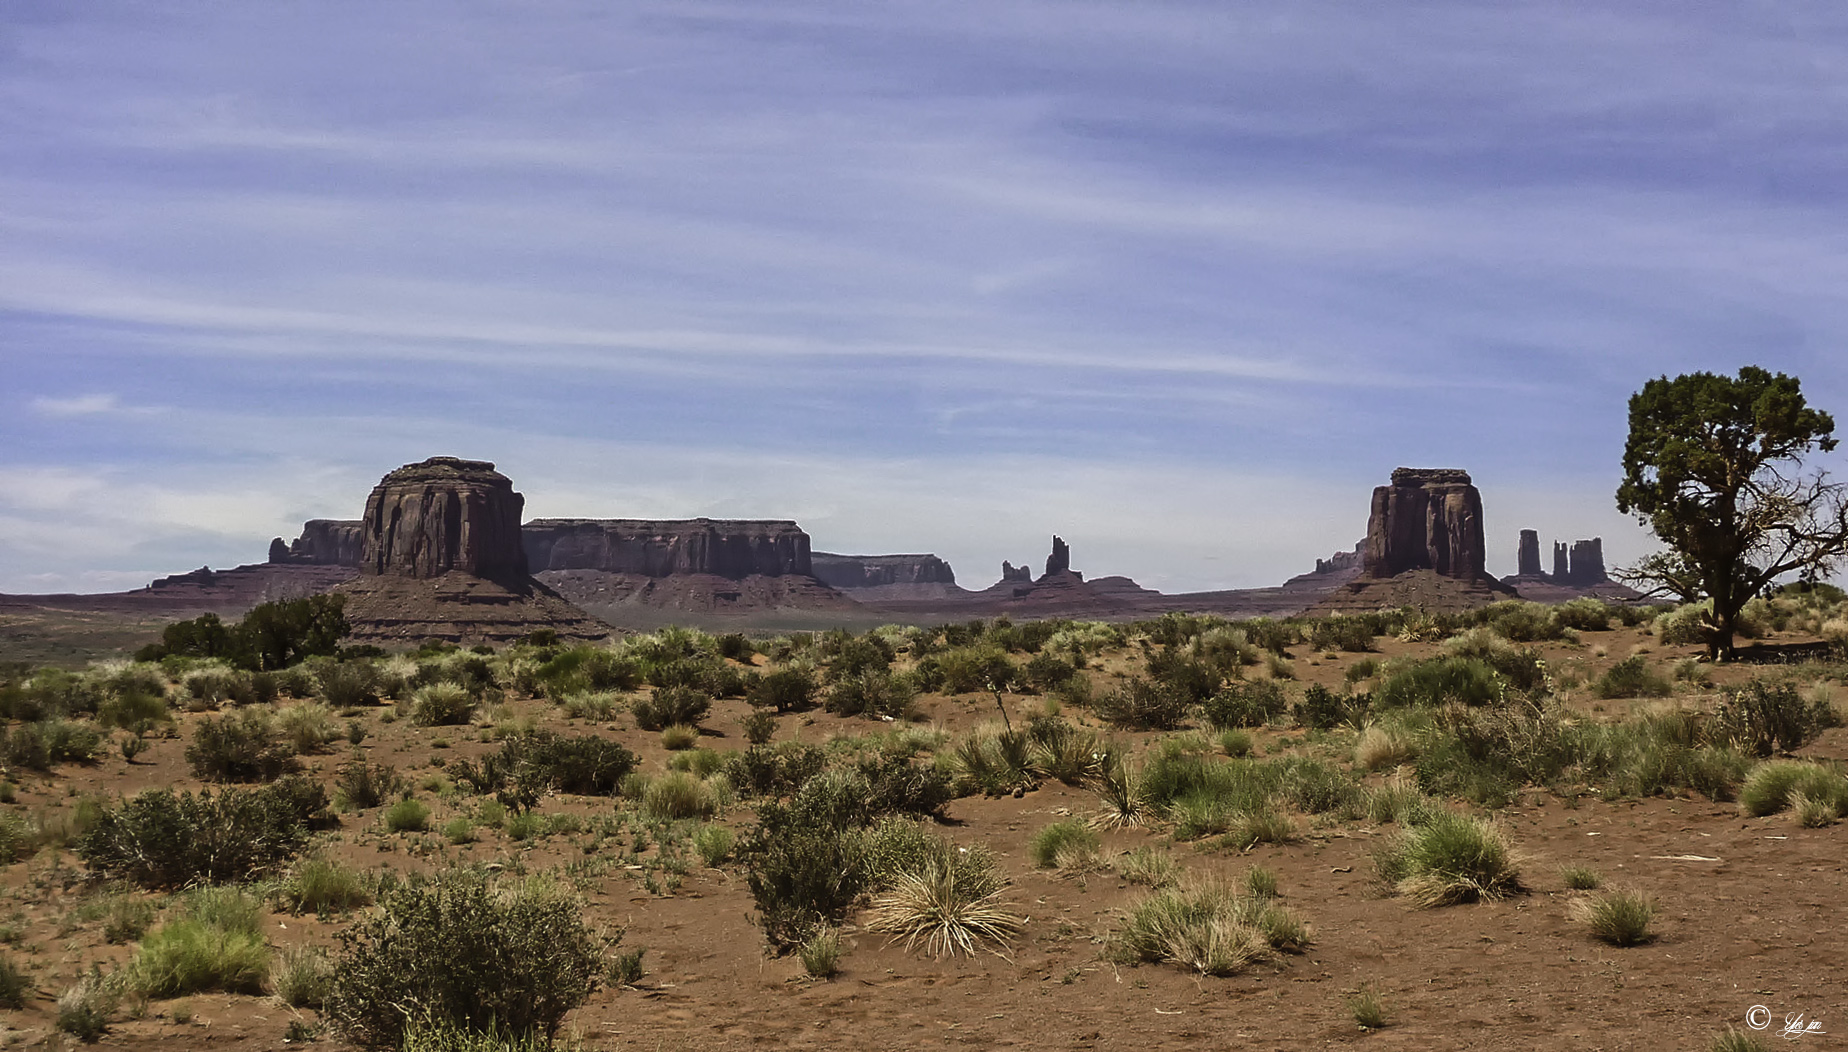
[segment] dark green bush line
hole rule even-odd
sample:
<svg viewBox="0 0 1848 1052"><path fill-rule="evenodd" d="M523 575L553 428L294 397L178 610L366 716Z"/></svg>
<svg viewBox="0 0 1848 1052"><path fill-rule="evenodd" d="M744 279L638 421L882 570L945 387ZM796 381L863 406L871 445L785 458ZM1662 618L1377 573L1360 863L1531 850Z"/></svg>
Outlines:
<svg viewBox="0 0 1848 1052"><path fill-rule="evenodd" d="M323 787L300 777L288 777L256 789L207 790L196 795L164 789L147 790L100 814L95 824L78 838L76 853L92 870L149 888L181 887L196 882L219 883L244 881L267 872L294 856L308 839L311 824L325 814L327 799Z"/></svg>

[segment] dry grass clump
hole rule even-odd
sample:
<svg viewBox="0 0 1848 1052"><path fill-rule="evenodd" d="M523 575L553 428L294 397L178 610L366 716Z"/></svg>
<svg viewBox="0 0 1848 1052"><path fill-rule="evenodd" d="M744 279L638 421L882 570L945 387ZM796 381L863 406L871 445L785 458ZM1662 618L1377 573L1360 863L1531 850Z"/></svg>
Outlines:
<svg viewBox="0 0 1848 1052"><path fill-rule="evenodd" d="M1524 890L1519 881L1519 861L1501 829L1489 821L1442 810L1426 817L1421 823L1403 828L1397 837L1374 854L1379 878L1416 908L1427 908L1498 898Z"/></svg>
<svg viewBox="0 0 1848 1052"><path fill-rule="evenodd" d="M1208 881L1189 886L1159 890L1132 905L1110 947L1111 957L1124 963L1171 963L1203 975L1228 976L1280 952L1295 952L1309 943L1306 926L1289 911L1265 898L1243 895L1223 883Z"/></svg>
<svg viewBox="0 0 1848 1052"><path fill-rule="evenodd" d="M1848 779L1833 768L1807 761L1789 760L1773 760L1759 765L1748 774L1739 792L1740 808L1748 815L1760 817L1778 813L1801 801L1813 819L1832 809L1837 818L1848 808Z"/></svg>
<svg viewBox="0 0 1848 1052"><path fill-rule="evenodd" d="M1572 908L1574 918L1587 925L1593 937L1613 946L1628 947L1643 944L1655 938L1649 929L1658 907L1654 898L1639 892L1624 890L1616 890L1579 900Z"/></svg>
<svg viewBox="0 0 1848 1052"><path fill-rule="evenodd" d="M1115 867L1120 877L1129 883L1158 888L1171 886L1178 881L1181 871L1180 865L1170 854L1154 848L1144 846L1118 857Z"/></svg>
<svg viewBox="0 0 1848 1052"><path fill-rule="evenodd" d="M1005 907L999 897L1008 883L991 854L980 848L954 848L940 841L941 848L889 875L889 889L874 899L867 928L902 939L907 950L921 945L925 953L937 957L955 954L973 955L979 947L1005 948L1026 920Z"/></svg>
<svg viewBox="0 0 1848 1052"><path fill-rule="evenodd" d="M1595 869L1585 866L1565 866L1560 869L1560 878L1567 888L1574 890L1594 890L1601 886L1603 877Z"/></svg>
<svg viewBox="0 0 1848 1052"><path fill-rule="evenodd" d="M1099 852L1101 841L1097 833L1080 821L1068 819L1047 825L1032 837L1029 844L1029 853L1036 866L1067 871L1081 871L1096 868L1099 864Z"/></svg>
<svg viewBox="0 0 1848 1052"><path fill-rule="evenodd" d="M1399 766L1415 759L1417 755L1416 742L1411 736L1399 730L1378 725L1370 725L1363 731L1356 745L1354 755L1356 764L1369 771L1375 771Z"/></svg>

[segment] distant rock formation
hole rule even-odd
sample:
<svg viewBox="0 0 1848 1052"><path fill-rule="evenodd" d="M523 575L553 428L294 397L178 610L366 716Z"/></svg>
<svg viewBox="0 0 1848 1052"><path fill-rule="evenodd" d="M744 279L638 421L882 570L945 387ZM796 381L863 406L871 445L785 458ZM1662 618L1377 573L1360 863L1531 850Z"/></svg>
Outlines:
<svg viewBox="0 0 1848 1052"><path fill-rule="evenodd" d="M1002 567L1001 582L1021 582L1030 583L1033 579L1030 566L1026 565L1015 567L1009 562L1004 560Z"/></svg>
<svg viewBox="0 0 1848 1052"><path fill-rule="evenodd" d="M955 576L950 564L933 554L848 555L814 552L810 554L813 575L824 583L847 592L869 589L921 589L935 594L942 591L944 586L955 586Z"/></svg>
<svg viewBox="0 0 1848 1052"><path fill-rule="evenodd" d="M1057 535L1052 535L1052 550L1046 561L1045 568L1045 575L1049 576L1058 573L1068 572L1070 568L1070 552L1067 543Z"/></svg>
<svg viewBox="0 0 1848 1052"><path fill-rule="evenodd" d="M1311 573L1315 575L1340 574L1349 571L1357 573L1363 568L1366 541L1363 539L1350 551L1338 552L1326 559L1316 558L1315 567Z"/></svg>
<svg viewBox="0 0 1848 1052"><path fill-rule="evenodd" d="M1465 470L1398 468L1393 471L1391 484L1374 489L1360 575L1310 608L1312 614L1351 613L1411 605L1434 611L1461 611L1512 595L1513 589L1486 574L1481 497Z"/></svg>
<svg viewBox="0 0 1848 1052"><path fill-rule="evenodd" d="M1571 544L1569 565L1565 577L1565 583L1575 586L1582 587L1609 582L1603 558L1601 538L1592 538L1587 540L1576 540Z"/></svg>
<svg viewBox="0 0 1848 1052"><path fill-rule="evenodd" d="M594 519L535 519L521 531L525 557L534 573L556 570L594 570L657 577L699 573L736 580L752 576L812 575L810 538L795 522L783 520L718 520L701 518L685 520Z"/></svg>
<svg viewBox="0 0 1848 1052"><path fill-rule="evenodd" d="M1398 468L1393 471L1391 484L1374 490L1364 556L1364 576L1378 579L1389 578L1413 569L1429 569L1441 576L1468 581L1484 578L1483 516L1480 495L1464 470Z"/></svg>
<svg viewBox="0 0 1848 1052"><path fill-rule="evenodd" d="M365 538L364 522L360 520L340 520L315 519L305 522L300 537L286 544L279 537L271 542L268 561L273 564L293 564L359 567L363 557Z"/></svg>
<svg viewBox="0 0 1848 1052"><path fill-rule="evenodd" d="M1538 534L1536 530L1524 529L1520 531L1517 554L1517 576L1537 576L1542 573Z"/></svg>
<svg viewBox="0 0 1848 1052"><path fill-rule="evenodd" d="M1553 579L1558 582L1563 582L1570 574L1568 548L1564 543L1555 542L1553 546Z"/></svg>
<svg viewBox="0 0 1848 1052"><path fill-rule="evenodd" d="M545 627L574 638L600 638L610 631L529 576L519 528L524 499L489 462L437 457L387 473L368 498L363 525L361 576L338 589L349 596L346 614L357 642L402 642L434 638L455 641L508 641Z"/></svg>

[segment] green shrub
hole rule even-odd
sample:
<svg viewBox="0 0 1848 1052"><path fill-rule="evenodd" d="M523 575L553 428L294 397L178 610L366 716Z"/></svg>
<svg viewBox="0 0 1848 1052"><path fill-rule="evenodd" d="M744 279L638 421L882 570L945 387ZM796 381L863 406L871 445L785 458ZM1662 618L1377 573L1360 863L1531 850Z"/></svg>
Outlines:
<svg viewBox="0 0 1848 1052"><path fill-rule="evenodd" d="M1101 719L1115 727L1132 730L1173 730L1184 720L1193 700L1187 693L1168 684L1132 677L1120 687L1104 693L1093 702L1093 712Z"/></svg>
<svg viewBox="0 0 1848 1052"><path fill-rule="evenodd" d="M1158 888L1172 885L1178 881L1182 868L1169 853L1145 845L1118 857L1115 867L1119 876L1129 883Z"/></svg>
<svg viewBox="0 0 1848 1052"><path fill-rule="evenodd" d="M244 709L223 717L208 717L200 721L194 735L185 752L185 758L196 776L206 781L235 782L269 781L299 768L293 747L277 738L274 726L267 712L259 709Z"/></svg>
<svg viewBox="0 0 1848 1052"><path fill-rule="evenodd" d="M1488 821L1444 811L1430 813L1421 824L1402 828L1396 838L1376 852L1375 864L1381 880L1419 907L1431 907L1498 898L1521 890L1518 862L1500 829Z"/></svg>
<svg viewBox="0 0 1848 1052"><path fill-rule="evenodd" d="M376 704L379 700L377 670L372 663L365 661L348 661L325 665L318 670L316 678L319 697L334 710L345 710Z"/></svg>
<svg viewBox="0 0 1848 1052"><path fill-rule="evenodd" d="M96 720L99 726L132 730L141 727L170 720L171 713L163 693L134 691L113 695L99 706Z"/></svg>
<svg viewBox="0 0 1848 1052"><path fill-rule="evenodd" d="M476 792L504 794L509 803L523 809L534 805L542 792L549 791L601 796L613 795L638 762L634 753L615 741L591 735L568 737L540 730L511 736L503 741L498 751L483 758L478 765L462 762L450 766L459 780L468 782Z"/></svg>
<svg viewBox="0 0 1848 1052"><path fill-rule="evenodd" d="M909 715L916 692L909 677L902 674L893 674L882 667L858 672L836 678L831 685L824 703L825 710L840 716L867 716L901 719Z"/></svg>
<svg viewBox="0 0 1848 1052"><path fill-rule="evenodd" d="M730 857L735 841L733 832L721 825L707 824L702 826L693 834L693 846L706 866L716 868Z"/></svg>
<svg viewBox="0 0 1848 1052"><path fill-rule="evenodd" d="M1033 746L1034 765L1048 775L1072 786L1084 785L1099 773L1103 747L1097 733L1081 729L1058 716L1038 715L1029 720L1027 734Z"/></svg>
<svg viewBox="0 0 1848 1052"><path fill-rule="evenodd" d="M1565 866L1560 869L1561 880L1567 888L1574 890L1594 890L1602 884L1602 877L1595 869L1585 866Z"/></svg>
<svg viewBox="0 0 1848 1052"><path fill-rule="evenodd" d="M698 687L687 685L676 685L657 689L651 696L637 699L630 708L638 729L657 732L675 723L696 726L708 714L713 699L711 695Z"/></svg>
<svg viewBox="0 0 1848 1052"><path fill-rule="evenodd" d="M379 806L385 801L401 794L407 787L406 781L391 764L368 762L362 752L356 749L350 759L337 768L335 782L335 800L337 805L345 809L362 810Z"/></svg>
<svg viewBox="0 0 1848 1052"><path fill-rule="evenodd" d="M753 683L747 693L747 700L753 707L772 710L777 713L799 712L811 707L816 685L812 674L803 667L780 668L764 674Z"/></svg>
<svg viewBox="0 0 1848 1052"><path fill-rule="evenodd" d="M1789 684L1775 685L1755 679L1721 704L1714 718L1714 738L1734 745L1750 755L1769 756L1775 751L1793 752L1814 740L1825 729L1841 725L1840 717L1824 698L1819 697L1807 702Z"/></svg>
<svg viewBox="0 0 1848 1052"><path fill-rule="evenodd" d="M660 740L663 748L671 752L679 752L693 748L699 742L699 731L697 727L685 724L671 724L660 731Z"/></svg>
<svg viewBox="0 0 1848 1052"><path fill-rule="evenodd" d="M772 948L779 953L791 952L823 927L838 926L870 882L865 836L860 832L873 817L865 801L866 782L854 772L831 772L810 778L788 803L768 799L758 805L758 821L740 843L739 851L758 912L756 919Z"/></svg>
<svg viewBox="0 0 1848 1052"><path fill-rule="evenodd" d="M0 1008L11 1010L22 1010L32 989L32 985L28 976L13 960L10 956L0 955Z"/></svg>
<svg viewBox="0 0 1848 1052"><path fill-rule="evenodd" d="M719 636L716 642L719 655L728 659L747 663L756 652L750 640L742 634L732 633Z"/></svg>
<svg viewBox="0 0 1848 1052"><path fill-rule="evenodd" d="M327 797L320 786L298 778L286 778L253 790L227 789L195 795L162 789L144 791L102 814L96 824L79 837L75 851L90 869L150 888L180 887L197 882L236 882L258 876L295 855L309 836L308 824L324 812Z"/></svg>
<svg viewBox="0 0 1848 1052"><path fill-rule="evenodd" d="M496 885L478 873L451 870L403 883L383 894L378 912L343 932L325 1012L348 1039L366 1048L399 1048L409 1024L440 1025L475 1033L550 1040L569 1011L586 1001L604 968L597 941L584 925L578 904L552 885L530 881Z"/></svg>
<svg viewBox="0 0 1848 1052"><path fill-rule="evenodd" d="M413 797L401 800L387 808L382 817L387 831L392 833L407 832L420 832L427 829L430 812L428 807Z"/></svg>
<svg viewBox="0 0 1848 1052"><path fill-rule="evenodd" d="M1365 1030L1375 1030L1385 1027L1388 1021L1385 1003L1376 988L1369 984L1364 984L1347 999L1349 1011L1358 1026Z"/></svg>
<svg viewBox="0 0 1848 1052"><path fill-rule="evenodd" d="M1224 674L1220 667L1212 662L1192 656L1190 652L1176 648L1165 648L1147 656L1145 666L1149 678L1179 695L1190 705L1205 701L1219 689L1224 679Z"/></svg>
<svg viewBox="0 0 1848 1052"><path fill-rule="evenodd" d="M324 704L317 702L303 702L284 707L277 712L276 721L279 732L298 754L312 754L322 751L326 745L341 736L334 723L332 710Z"/></svg>
<svg viewBox="0 0 1848 1052"><path fill-rule="evenodd" d="M763 710L755 710L744 719L742 728L746 741L752 745L764 745L773 740L777 723L775 713Z"/></svg>
<svg viewBox="0 0 1848 1052"><path fill-rule="evenodd" d="M1672 684L1664 677L1649 669L1643 655L1634 655L1617 663L1603 673L1592 685L1593 692L1600 698L1663 697L1672 693Z"/></svg>
<svg viewBox="0 0 1848 1052"><path fill-rule="evenodd" d="M792 796L826 766L826 756L819 747L801 742L787 742L774 745L754 745L730 757L725 766L726 777L740 794L754 798Z"/></svg>
<svg viewBox="0 0 1848 1052"><path fill-rule="evenodd" d="M1471 706L1487 705L1499 702L1505 695L1504 683L1489 664L1480 658L1446 656L1406 664L1389 670L1371 696L1375 707L1389 708L1419 705L1436 706L1452 701Z"/></svg>
<svg viewBox="0 0 1848 1052"><path fill-rule="evenodd" d="M1310 729L1327 730L1343 724L1357 724L1363 721L1369 708L1370 698L1366 695L1338 694L1319 684L1313 684L1306 688L1302 701L1293 706L1292 715L1298 725Z"/></svg>
<svg viewBox="0 0 1848 1052"><path fill-rule="evenodd" d="M1213 727L1223 729L1257 727L1262 726L1285 711L1287 702L1283 686L1275 680L1237 681L1227 685L1204 702L1203 715Z"/></svg>
<svg viewBox="0 0 1848 1052"><path fill-rule="evenodd" d="M1029 856L1037 867L1067 870L1080 870L1093 867L1097 863L1101 840L1097 833L1080 821L1073 819L1066 819L1051 824L1038 831L1029 841Z"/></svg>
<svg viewBox="0 0 1848 1052"><path fill-rule="evenodd" d="M411 698L408 717L412 723L421 726L444 726L465 724L471 719L476 707L476 700L466 688L450 682L434 682L416 689Z"/></svg>
<svg viewBox="0 0 1848 1052"><path fill-rule="evenodd" d="M979 730L957 745L949 761L956 773L958 788L970 792L979 792L989 796L1003 796L1036 789L1043 774L1037 760L1033 740L1024 732L997 729L992 727Z"/></svg>
<svg viewBox="0 0 1848 1052"><path fill-rule="evenodd" d="M1310 623L1309 644L1317 650L1328 651L1367 652L1373 650L1373 639L1377 633L1368 619L1348 616L1333 616L1318 619Z"/></svg>
<svg viewBox="0 0 1848 1052"><path fill-rule="evenodd" d="M1563 627L1581 631L1608 631L1612 614L1610 608L1601 600L1590 597L1581 597L1556 606L1553 612L1554 619Z"/></svg>

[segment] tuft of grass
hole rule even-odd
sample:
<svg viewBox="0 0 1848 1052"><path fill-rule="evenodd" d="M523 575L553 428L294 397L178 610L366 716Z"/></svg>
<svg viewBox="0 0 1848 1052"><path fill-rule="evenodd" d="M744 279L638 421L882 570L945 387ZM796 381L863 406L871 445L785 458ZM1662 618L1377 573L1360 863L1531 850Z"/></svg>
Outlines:
<svg viewBox="0 0 1848 1052"><path fill-rule="evenodd" d="M407 798L395 803L384 811L384 822L387 829L391 833L423 831L428 828L430 809L421 802L413 798Z"/></svg>
<svg viewBox="0 0 1848 1052"><path fill-rule="evenodd" d="M1263 866L1254 866L1247 872L1244 882L1247 894L1254 898L1266 900L1277 898L1279 892L1279 878L1275 871Z"/></svg>
<svg viewBox="0 0 1848 1052"><path fill-rule="evenodd" d="M1354 754L1356 764L1369 771L1375 771L1399 766L1416 759L1418 750L1414 738L1400 731L1378 725L1371 725L1364 730L1357 741Z"/></svg>
<svg viewBox="0 0 1848 1052"><path fill-rule="evenodd" d="M474 823L466 817L458 816L443 825L440 830L445 839L451 844L459 846L474 842L477 838Z"/></svg>
<svg viewBox="0 0 1848 1052"><path fill-rule="evenodd" d="M56 1028L86 1043L95 1043L107 1032L119 998L112 985L96 967L60 995L57 1002Z"/></svg>
<svg viewBox="0 0 1848 1052"><path fill-rule="evenodd" d="M1364 1030L1372 1030L1384 1028L1388 1023L1385 1003L1378 991L1371 983L1365 983L1347 998L1348 1009L1359 1027Z"/></svg>
<svg viewBox="0 0 1848 1052"><path fill-rule="evenodd" d="M829 979L838 974L841 946L838 928L824 926L816 931L797 948L797 953L807 975L817 979Z"/></svg>
<svg viewBox="0 0 1848 1052"><path fill-rule="evenodd" d="M1806 828L1821 828L1832 824L1841 818L1837 802L1833 800L1812 798L1800 789L1791 793L1789 801L1794 816L1799 825Z"/></svg>
<svg viewBox="0 0 1848 1052"><path fill-rule="evenodd" d="M637 948L615 954L606 975L607 984L616 988L627 988L636 986L646 974L643 961L647 948Z"/></svg>
<svg viewBox="0 0 1848 1052"><path fill-rule="evenodd" d="M1077 820L1067 819L1046 826L1033 836L1029 843L1029 854L1037 867L1065 870L1084 870L1097 867L1101 840L1096 832Z"/></svg>
<svg viewBox="0 0 1848 1052"><path fill-rule="evenodd" d="M408 716L411 722L419 726L454 726L468 723L476 708L476 701L466 688L450 682L439 681L417 688L410 700Z"/></svg>
<svg viewBox="0 0 1848 1052"><path fill-rule="evenodd" d="M1560 869L1560 878L1567 888L1574 890L1595 890L1601 886L1603 878L1597 870L1586 866L1565 866Z"/></svg>
<svg viewBox="0 0 1848 1052"><path fill-rule="evenodd" d="M1725 1032L1716 1036L1708 1045L1710 1052L1768 1052L1768 1046L1754 1035L1729 1026Z"/></svg>
<svg viewBox="0 0 1848 1052"><path fill-rule="evenodd" d="M1099 798L1100 807L1093 821L1106 828L1125 828L1142 825L1149 815L1149 808L1143 798L1141 780L1137 771L1131 768L1122 751L1114 747L1106 747L1102 752L1093 788Z"/></svg>
<svg viewBox="0 0 1848 1052"><path fill-rule="evenodd" d="M1204 975L1227 977L1280 951L1297 951L1309 942L1305 926L1288 911L1265 900L1242 896L1224 884L1211 881L1192 886L1159 890L1132 905L1111 945L1111 956L1125 963L1160 962L1173 964Z"/></svg>
<svg viewBox="0 0 1848 1052"><path fill-rule="evenodd" d="M1396 838L1376 852L1375 865L1382 880L1415 907L1426 908L1499 898L1524 889L1519 881L1519 863L1502 830L1488 821L1443 810L1430 815L1422 823L1402 829Z"/></svg>
<svg viewBox="0 0 1848 1052"><path fill-rule="evenodd" d="M1643 655L1637 654L1620 661L1604 672L1592 685L1592 690L1599 698L1663 697L1672 693L1673 687L1671 682L1648 667Z"/></svg>
<svg viewBox="0 0 1848 1052"><path fill-rule="evenodd" d="M1643 944L1655 938L1650 928L1657 909L1655 899L1637 891L1615 890L1578 901L1574 908L1575 917L1587 925L1593 937L1613 946L1628 947Z"/></svg>
<svg viewBox="0 0 1848 1052"><path fill-rule="evenodd" d="M692 840L694 848L706 866L717 868L731 856L736 837L731 830L721 825L706 824L701 826L693 835Z"/></svg>
<svg viewBox="0 0 1848 1052"><path fill-rule="evenodd" d="M1181 867L1170 854L1154 848L1145 846L1124 854L1116 860L1116 871L1127 882L1157 888L1171 886L1179 880Z"/></svg>
<svg viewBox="0 0 1848 1052"><path fill-rule="evenodd" d="M284 949L277 958L271 970L271 984L277 996L284 1004L294 1008L321 1008L331 990L334 971L334 964L323 948L310 946L295 946Z"/></svg>
<svg viewBox="0 0 1848 1052"><path fill-rule="evenodd" d="M25 1006L26 1000L32 990L32 984L28 976L13 960L10 956L0 955L0 1008L11 1010L22 1010Z"/></svg>
<svg viewBox="0 0 1848 1052"><path fill-rule="evenodd" d="M891 874L889 890L874 899L869 929L902 938L908 950L921 944L926 953L938 957L960 953L972 955L984 945L1005 948L1026 920L1008 909L998 900L1007 883L993 857L980 848L945 851L928 853L919 863Z"/></svg>
<svg viewBox="0 0 1848 1052"><path fill-rule="evenodd" d="M279 882L271 894L279 909L298 915L313 913L318 916L343 913L371 904L374 900L370 879L361 873L332 860L321 858L311 858L301 862Z"/></svg>
<svg viewBox="0 0 1848 1052"><path fill-rule="evenodd" d="M165 925L144 939L125 971L127 987L148 998L167 998L192 993L212 991L247 994L261 994L270 968L270 952L261 935L253 932L226 928L191 917Z"/></svg>
<svg viewBox="0 0 1848 1052"><path fill-rule="evenodd" d="M1241 758L1250 756L1253 750L1253 741L1249 732L1241 729L1226 729L1217 736L1216 742L1221 752L1228 757Z"/></svg>
<svg viewBox="0 0 1848 1052"><path fill-rule="evenodd" d="M1838 814L1848 809L1848 779L1833 769L1813 762L1794 760L1774 760L1760 764L1748 774L1739 791L1740 808L1748 815L1759 817L1778 813L1791 805L1793 795L1800 795L1811 801L1825 801L1834 806Z"/></svg>
<svg viewBox="0 0 1848 1052"><path fill-rule="evenodd" d="M717 812L719 805L717 796L707 783L687 772L671 771L666 774L650 781L642 795L642 813L651 819L670 820L708 818Z"/></svg>
<svg viewBox="0 0 1848 1052"><path fill-rule="evenodd" d="M669 751L678 752L692 748L699 742L699 732L697 727L682 723L676 723L663 728L660 733L660 740L663 747Z"/></svg>

